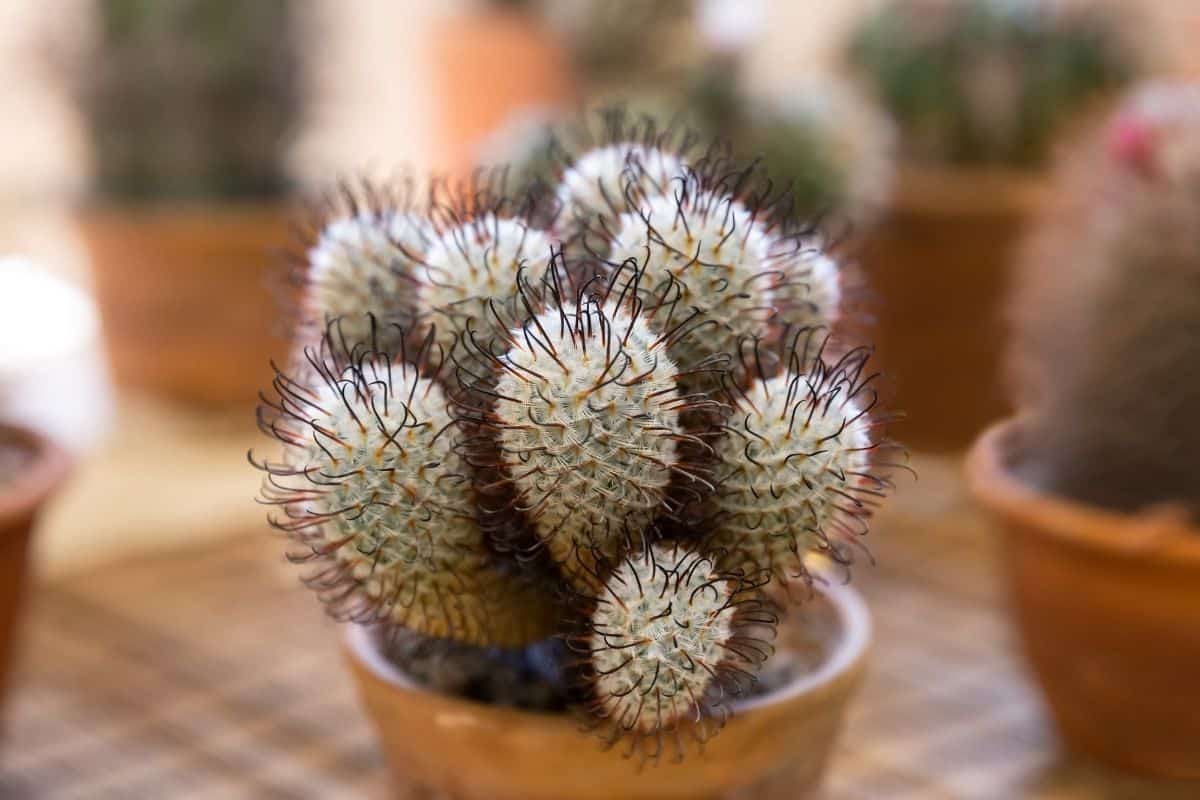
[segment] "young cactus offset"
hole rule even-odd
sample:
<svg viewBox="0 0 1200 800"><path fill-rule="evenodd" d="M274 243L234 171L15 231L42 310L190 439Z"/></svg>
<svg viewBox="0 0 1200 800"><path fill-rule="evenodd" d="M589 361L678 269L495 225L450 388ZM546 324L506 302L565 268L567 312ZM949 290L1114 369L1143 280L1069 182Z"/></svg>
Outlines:
<svg viewBox="0 0 1200 800"><path fill-rule="evenodd" d="M807 576L810 551L848 563L845 541L864 532L873 503L890 488L884 469L864 348L823 343L840 301L839 274L820 237L788 223L782 196L748 189L751 172L709 157L689 166L668 135L640 136L624 129L594 150L569 157L560 184L515 204L491 191L405 213L413 238L390 234L369 240L401 254L397 270L366 286L305 357L275 381L276 398L263 408L262 427L284 444L284 459L265 463L264 499L280 509L272 522L298 542L297 559L316 564L309 578L335 616L452 647L460 664L471 646L513 648L504 658L511 674L563 675L561 688L522 696L570 697L610 745L628 737L627 753L649 760L682 754L717 731L771 650L778 609L765 598L766 583ZM401 208L373 208L368 232L378 235ZM310 250L313 271L329 256L323 243ZM355 251L364 271L377 263L364 245Z"/></svg>
<svg viewBox="0 0 1200 800"><path fill-rule="evenodd" d="M627 556L613 570L592 609L581 648L588 654L593 709L609 745L629 736L631 753L640 741L650 742L640 753L653 761L669 749L681 756L686 748L685 737L703 743L721 727L728 716L728 699L741 693L752 679L753 672L771 653L771 643L755 635L756 627L772 631L777 618L756 593L759 585L738 574L721 573L709 558L676 545L649 545ZM701 720L684 731L683 722Z"/></svg>

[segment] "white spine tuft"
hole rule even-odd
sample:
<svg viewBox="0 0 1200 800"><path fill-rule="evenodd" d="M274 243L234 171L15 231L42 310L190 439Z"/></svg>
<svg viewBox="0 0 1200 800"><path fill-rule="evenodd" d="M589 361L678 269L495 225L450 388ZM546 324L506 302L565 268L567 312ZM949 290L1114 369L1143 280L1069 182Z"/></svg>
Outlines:
<svg viewBox="0 0 1200 800"><path fill-rule="evenodd" d="M722 705L752 682L754 669L770 654L774 620L754 595L752 587L736 576L718 572L709 558L673 546L657 545L629 555L610 575L592 613L588 645L594 672L592 691L594 715L610 727L607 735L611 742L626 736L652 738L657 745L643 754L657 758L665 741L680 749L685 737L674 734L687 725L689 737L702 742L720 727L727 711ZM747 625L761 626L751 636Z"/></svg>
<svg viewBox="0 0 1200 800"><path fill-rule="evenodd" d="M402 212L363 212L356 215L334 219L323 228L317 241L308 252L308 299L312 324L317 326L317 336L327 322L339 318L341 334L351 343L370 344L371 324L369 314L375 317L377 334L384 336L379 347L390 349L396 344L386 333L391 325L405 322L412 309L404 306L404 282L427 245L428 223L416 215Z"/></svg>
<svg viewBox="0 0 1200 800"><path fill-rule="evenodd" d="M678 464L677 443L680 433L676 369L661 338L640 318L616 307L589 300L578 306L544 312L513 333L514 346L504 358L504 370L495 391L500 455L523 509L553 557L575 575L590 562L594 550L607 559L617 556L627 528L644 528L662 506L671 477Z"/></svg>
<svg viewBox="0 0 1200 800"><path fill-rule="evenodd" d="M621 215L609 248L608 262L619 270L630 259L642 266L638 292L648 307L666 304L670 309L670 319L678 321L695 313L706 325L703 335L679 338L676 359L680 364L693 364L716 353L734 353L740 340L761 335L774 312L775 296L771 287L781 279L777 253L781 245L751 210L729 195L704 190L692 179L672 194L652 197L641 211Z"/></svg>
<svg viewBox="0 0 1200 800"><path fill-rule="evenodd" d="M865 393L855 374L817 364L808 375L787 373L768 380L757 380L738 401L724 437L716 446L722 469L718 479L715 547L729 555L724 565L752 570L766 569L783 578L805 575L804 557L817 550L843 562L850 558L842 546L856 534L864 533L873 498L879 496L884 483L871 474L873 449L872 422L860 395Z"/></svg>
<svg viewBox="0 0 1200 800"><path fill-rule="evenodd" d="M456 335L462 335L470 327L489 335L488 323L493 317L488 311L489 302L499 303L502 319L515 317L515 308L511 307L518 295L518 276L524 268L528 273L527 280L537 283L552 269L551 239L546 233L531 227L522 219L489 213L443 232L430 246L423 264L417 270L417 312L426 324L436 327L438 341L447 351L453 345Z"/></svg>
<svg viewBox="0 0 1200 800"><path fill-rule="evenodd" d="M593 220L597 217L615 218L621 214L635 210L649 197L670 193L672 185L685 174L686 167L682 159L672 153L638 144L626 142L613 144L586 152L565 170L557 191L557 199L568 221Z"/></svg>

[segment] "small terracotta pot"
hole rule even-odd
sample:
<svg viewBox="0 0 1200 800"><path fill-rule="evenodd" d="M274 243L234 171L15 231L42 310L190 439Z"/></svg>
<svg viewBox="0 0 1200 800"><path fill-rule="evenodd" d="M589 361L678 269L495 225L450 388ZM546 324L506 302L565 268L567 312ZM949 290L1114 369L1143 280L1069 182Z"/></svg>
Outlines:
<svg viewBox="0 0 1200 800"><path fill-rule="evenodd" d="M1009 410L998 380L1004 339L1001 310L1007 292L1010 267L1028 221L1048 203L1047 183L1035 175L1006 171L909 169L901 172L890 207L862 244L861 260L871 293L870 310L876 321L872 339L877 347L880 367L895 384L894 406L906 414L895 435L916 450L964 450L987 423L1005 415Z"/></svg>
<svg viewBox="0 0 1200 800"><path fill-rule="evenodd" d="M88 210L78 218L91 258L107 348L118 384L159 393L184 402L213 406L254 407L259 389L270 385L273 375L268 360L284 358L290 350L282 335L280 291L283 287L281 253L289 243L289 214L282 207L236 206L190 206L132 209L109 207Z"/></svg>
<svg viewBox="0 0 1200 800"><path fill-rule="evenodd" d="M1041 493L1017 481L1007 465L1007 455L1020 431L1018 424L1006 423L991 428L978 440L968 460L968 479L974 495L997 519L1004 533L1007 579L1020 637L1065 744L1116 766L1165 777L1200 779L1200 531L1170 514L1123 515Z"/></svg>
<svg viewBox="0 0 1200 800"><path fill-rule="evenodd" d="M475 166L481 143L519 112L566 108L575 96L570 58L560 38L535 15L515 10L489 9L450 15L435 21L430 41L432 65L433 96L436 100L434 141L438 142L438 165L456 175L467 175Z"/></svg>
<svg viewBox="0 0 1200 800"><path fill-rule="evenodd" d="M0 485L0 702L4 695L15 644L18 613L27 578L28 553L31 531L39 511L51 493L64 479L70 462L65 452L47 439L26 429L0 423L0 447L15 447L24 452L23 463L13 479Z"/></svg>
<svg viewBox="0 0 1200 800"><path fill-rule="evenodd" d="M637 762L613 751L604 751L596 737L581 730L578 721L566 715L539 714L486 705L424 691L381 655L370 629L350 627L345 649L363 703L380 736L386 756L398 783L457 800L721 800L732 798L786 800L807 796L817 789L836 739L849 699L862 680L870 636L870 620L860 596L847 586L829 586L820 591L832 610L834 639L820 667L773 693L736 704L730 722L703 750L678 763L661 763L639 769Z"/></svg>

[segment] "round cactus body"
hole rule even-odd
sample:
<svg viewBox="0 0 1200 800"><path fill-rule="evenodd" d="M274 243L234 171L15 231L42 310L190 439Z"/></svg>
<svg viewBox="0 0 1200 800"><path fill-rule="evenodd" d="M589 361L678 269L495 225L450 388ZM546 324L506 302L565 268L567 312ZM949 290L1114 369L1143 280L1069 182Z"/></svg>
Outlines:
<svg viewBox="0 0 1200 800"><path fill-rule="evenodd" d="M404 283L425 248L430 229L428 223L413 213L388 211L362 211L354 215L335 218L321 230L318 240L308 251L308 299L312 321L320 332L326 323L337 320L340 333L351 345L356 343L391 351L397 346L397 325L405 323L413 308L404 305L406 294Z"/></svg>
<svg viewBox="0 0 1200 800"><path fill-rule="evenodd" d="M285 508L287 520L274 522L308 548L298 557L321 564L308 580L321 592L331 613L339 618L394 623L432 637L450 637L476 644L516 645L546 635L553 629L532 589L504 571L490 553L474 517L474 500L466 468L454 449L452 422L440 387L408 365L394 364L381 355L356 352L344 369L328 363L318 366L325 382L311 389L281 380L282 394L271 430L288 445L286 464L271 467L264 495Z"/></svg>
<svg viewBox="0 0 1200 800"><path fill-rule="evenodd" d="M447 229L432 242L422 264L416 271L418 282L416 306L418 313L426 324L436 328L438 342L448 351L456 340L470 328L488 333L489 320L496 318L488 309L489 303L499 303L501 319L515 317L520 275L525 270L535 282L544 278L553 264L550 239L546 233L531 227L523 219L486 213L463 224Z"/></svg>
<svg viewBox="0 0 1200 800"><path fill-rule="evenodd" d="M589 619L587 648L591 654L593 713L610 727L606 737L613 742L625 736L654 739L656 748L642 754L657 757L664 744L663 736L687 726L688 736L669 736L667 745L678 747L689 738L704 742L723 723L726 712L722 704L753 680L754 669L771 651L760 628L757 636L746 636L746 625L751 622L770 628L775 621L740 577L718 572L710 558L670 545L658 544L627 556L610 575Z"/></svg>
<svg viewBox="0 0 1200 800"><path fill-rule="evenodd" d="M739 397L724 438L715 445L721 466L717 482L714 548L722 553L721 565L753 572L763 568L784 579L805 575L804 556L820 551L840 561L849 560L844 541L864 527L872 498L879 495L884 483L870 473L875 444L858 377L861 363L851 373L816 362L808 374L787 373L756 382Z"/></svg>
<svg viewBox="0 0 1200 800"><path fill-rule="evenodd" d="M684 176L687 168L679 156L661 149L631 142L621 142L593 149L585 153L564 171L557 192L557 199L568 222L591 221L601 216L613 219L624 213L635 211L647 198L670 193L672 184Z"/></svg>
<svg viewBox="0 0 1200 800"><path fill-rule="evenodd" d="M495 391L500 457L517 495L516 504L525 512L553 558L575 578L583 578L594 557L615 558L624 543L624 531L645 527L663 506L669 482L678 466L677 443L680 433L676 367L667 354L665 342L641 318L624 308L588 299L577 305L543 312L512 334L518 344L505 356L503 372Z"/></svg>
<svg viewBox="0 0 1200 800"><path fill-rule="evenodd" d="M751 209L729 195L701 188L695 179L675 193L653 197L639 211L621 215L609 247L608 262L616 269L628 269L631 262L639 265L638 292L649 308L660 307L655 316L666 326L695 314L706 326L703 334L677 340L674 354L679 364L695 364L714 354L736 352L739 341L761 334L774 312L776 298L772 286L780 280L779 243Z"/></svg>
<svg viewBox="0 0 1200 800"><path fill-rule="evenodd" d="M830 329L840 318L843 292L839 264L817 244L799 242L793 255L779 258L780 270L778 278L773 285L775 296L775 323L794 329L803 328L819 328Z"/></svg>

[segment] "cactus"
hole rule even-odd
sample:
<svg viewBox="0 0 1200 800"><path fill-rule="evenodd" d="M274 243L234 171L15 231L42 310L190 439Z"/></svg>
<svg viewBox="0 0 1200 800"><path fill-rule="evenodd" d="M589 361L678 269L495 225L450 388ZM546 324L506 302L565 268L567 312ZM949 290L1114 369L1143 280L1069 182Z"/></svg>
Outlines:
<svg viewBox="0 0 1200 800"><path fill-rule="evenodd" d="M433 233L401 248L403 266L358 293L353 316L328 320L324 337L274 382L277 398L263 408L262 426L285 445L284 460L258 463L268 473L263 498L279 508L273 522L297 542L297 559L316 563L308 577L336 617L402 631L407 641L447 641L459 670L470 648L499 659L490 648L526 648L497 662L498 673L514 674L558 651L535 640L556 637L575 648L578 663L559 665L581 683L521 696L572 697L610 745L629 737L628 753L650 760L682 753L714 734L769 652L777 612L765 596L766 584L807 577L805 555L820 551L846 563L846 541L865 531L872 504L891 488L862 347L818 344L838 310L838 271L819 234L788 222L786 200L712 147L693 164L665 130L648 124L640 135L622 127L587 152L567 154L559 185L536 188L519 203L489 192L468 192L452 203L431 198L429 209L370 207L374 235L400 210L412 230ZM392 324L391 352L380 352L379 315L393 314L416 329ZM588 251L608 234L603 263ZM362 273L379 265L361 249ZM401 237L378 236L386 253Z"/></svg>
<svg viewBox="0 0 1200 800"><path fill-rule="evenodd" d="M718 158L676 180L670 190L642 201L637 210L621 214L608 236L606 262L610 270L637 270L639 296L648 307L665 306L666 326L681 319L699 318L707 328L703 334L677 340L672 353L678 363L696 363L715 355L736 352L741 342L763 334L771 323L798 326L830 323L837 311L826 304L839 294L836 269L830 269L831 261L816 259L810 237L779 229L787 214L786 195L772 195L769 182L754 191L744 188L756 175L754 168L732 169L724 159Z"/></svg>
<svg viewBox="0 0 1200 800"><path fill-rule="evenodd" d="M332 614L339 619L389 621L431 637L452 637L469 643L519 645L546 634L532 584L507 576L505 567L490 556L475 519L467 469L454 449L451 419L442 388L412 365L358 346L339 353L340 334L325 336L322 356L310 351L310 367L321 379L313 386L302 386L281 373L278 377L279 400L262 415L264 429L287 445L286 461L262 465L269 476L264 498L282 508L285 516L272 522L295 537L307 550L299 557L320 563L308 580L322 593Z"/></svg>
<svg viewBox="0 0 1200 800"><path fill-rule="evenodd" d="M862 22L849 43L848 60L900 126L903 146L911 155L930 161L956 163L997 163L1025 167L1041 165L1065 123L1099 95L1118 89L1136 71L1135 58L1118 33L1120 21L1110 17L1111 9L1069 7L1064 3L1016 3L1005 0L892 0Z"/></svg>
<svg viewBox="0 0 1200 800"><path fill-rule="evenodd" d="M875 499L888 487L885 481L872 473L881 451L871 428L879 422L869 414L876 403L870 375L864 375L867 354L858 348L834 360L823 352L827 340L819 338L817 329L804 330L786 354L789 369L775 376L760 375L746 388L731 386L733 415L726 425L727 434L717 445L721 468L713 498L715 522L714 544L726 568L748 570L767 569L782 578L806 576L805 556L812 551L822 552L841 564L851 561L848 546L856 544ZM762 354L755 353L749 363L762 363Z"/></svg>
<svg viewBox="0 0 1200 800"><path fill-rule="evenodd" d="M728 699L740 693L755 669L771 654L770 642L754 635L754 625L773 630L775 615L754 592L757 586L739 574L721 573L707 557L676 546L654 545L629 554L612 573L591 611L581 649L589 656L591 702L609 745L629 736L631 754L640 747L642 756L654 760L673 747L682 756L685 746L678 738L682 722L698 718L702 722L687 729L685 736L703 744L726 721Z"/></svg>
<svg viewBox="0 0 1200 800"><path fill-rule="evenodd" d="M1200 86L1155 84L1132 93L1112 119L1065 159L1056 178L1068 202L1041 221L1025 252L1011 312L1015 321L1012 359L1016 398L1022 412L1022 435L1013 456L1014 471L1033 486L1084 502L1128 513L1159 504L1176 504L1196 516L1200 511L1193 456L1200 444L1200 429L1194 411L1200 401L1197 362L1200 357L1200 152Z"/></svg>
<svg viewBox="0 0 1200 800"><path fill-rule="evenodd" d="M348 186L325 203L319 212L323 217L298 272L304 288L300 339L308 343L318 338L329 322L338 320L338 330L351 343L367 344L387 352L398 348L400 331L411 324L416 310L407 300L407 284L433 233L427 221L410 210L409 192L389 196L367 185L357 188Z"/></svg>
<svg viewBox="0 0 1200 800"><path fill-rule="evenodd" d="M296 4L283 0L246 3L235 0L178 0L166 4L152 0L104 0L98 3L96 41L75 79L96 166L95 189L99 195L124 201L240 199L274 198L289 189L285 159L288 141L298 125L303 107L299 51L301 15Z"/></svg>

